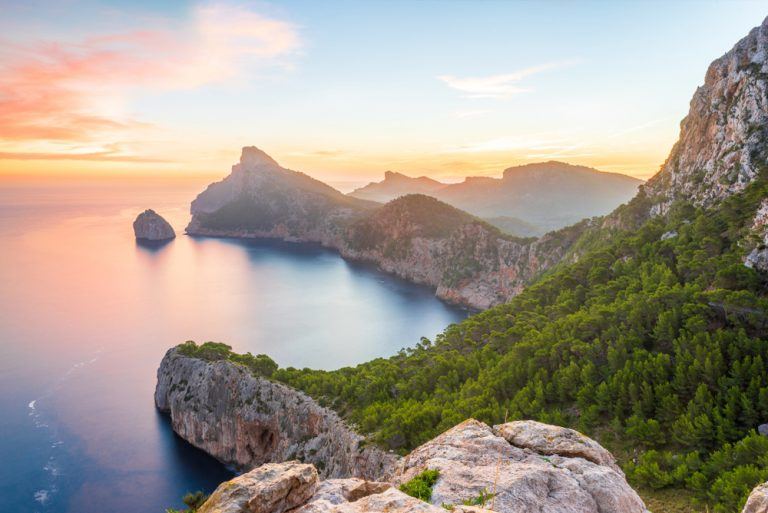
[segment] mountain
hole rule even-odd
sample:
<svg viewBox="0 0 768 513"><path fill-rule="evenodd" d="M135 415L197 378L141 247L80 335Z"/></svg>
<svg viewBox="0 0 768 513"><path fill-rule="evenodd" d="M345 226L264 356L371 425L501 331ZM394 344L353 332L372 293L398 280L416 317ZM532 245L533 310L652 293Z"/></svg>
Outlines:
<svg viewBox="0 0 768 513"><path fill-rule="evenodd" d="M764 258L768 241L768 178L764 132L768 106L768 19L711 66L681 126L680 138L659 173L628 202L604 217L561 230L561 236L528 241L517 241L519 252L500 251L504 237L435 200L410 199L371 211L346 225L359 251L373 250L404 265L426 247L425 262L438 247L459 259L450 271L461 273L486 260L466 251L498 252L486 261L499 262L499 278L511 279L523 261L538 266L538 273L521 281L529 283L505 302L449 327L441 334L393 356L334 371L288 368L275 370L270 376L330 406L377 445L405 455L469 416L491 425L523 418L577 428L608 447L651 511L740 511L752 488L768 479L768 437L761 435L768 420L768 274ZM758 487L745 511L759 511L765 492ZM534 245L554 260L545 265L529 252ZM434 208L438 226L429 225L421 211ZM484 233L464 244L462 231ZM398 241L409 241L405 258Z"/></svg>
<svg viewBox="0 0 768 513"><path fill-rule="evenodd" d="M511 167L505 170L501 179L480 177L470 178L461 183L448 185L436 193L436 197L450 204L484 218L504 216L517 218L547 230L560 228L577 222L582 219L606 214L633 197L642 181L625 175L602 172L592 168L553 161Z"/></svg>
<svg viewBox="0 0 768 513"><path fill-rule="evenodd" d="M297 242L317 242L337 250L344 258L374 263L384 270L408 280L432 287L442 299L480 310L504 302L518 293L536 276L561 260L571 244L588 223L551 233L539 239L522 239L505 234L487 222L429 196L414 194L400 197L384 205L348 196L304 174L283 168L263 152L253 147L246 147L230 175L220 182L211 185L191 203L192 220L186 230L190 235L276 238Z"/></svg>
<svg viewBox="0 0 768 513"><path fill-rule="evenodd" d="M457 184L443 184L427 177L413 178L397 173L387 172L383 181L372 183L349 194L353 197L385 202L406 194L417 193L427 194L479 217L488 219L501 218L514 218L529 226L518 229L513 223L507 225L513 235L540 235L547 231L574 224L582 219L606 214L633 197L642 181L622 174L602 172L592 168L553 161L506 168L501 179L486 177L469 177Z"/></svg>
<svg viewBox="0 0 768 513"><path fill-rule="evenodd" d="M447 185L424 176L416 178L409 177L403 174L386 170L384 180L380 182L372 182L365 186L357 189L350 193L348 196L385 203L404 195L411 194L423 194L432 195L440 189Z"/></svg>
<svg viewBox="0 0 768 513"><path fill-rule="evenodd" d="M729 195L742 191L764 171L768 162L768 63L766 56L768 49L768 29L765 23L755 28L731 50L711 64L706 72L704 84L697 89L690 103L689 113L681 123L680 137L658 174L648 181L644 189L655 205L654 212L665 212L675 199L687 199L698 205L713 206Z"/></svg>
<svg viewBox="0 0 768 513"><path fill-rule="evenodd" d="M186 230L187 234L245 237L274 237L289 240L313 241L332 246L344 226L367 210L374 208L379 204L347 196L329 186L302 173L283 168L264 152L255 147L243 147L239 164L233 165L231 174L222 181L210 185L191 204L192 219Z"/></svg>

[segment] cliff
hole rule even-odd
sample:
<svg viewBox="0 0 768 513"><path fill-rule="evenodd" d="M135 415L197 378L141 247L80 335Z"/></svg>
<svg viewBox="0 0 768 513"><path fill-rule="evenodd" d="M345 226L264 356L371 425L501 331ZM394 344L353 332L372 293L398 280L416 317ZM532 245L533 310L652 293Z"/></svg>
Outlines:
<svg viewBox="0 0 768 513"><path fill-rule="evenodd" d="M365 439L350 429L334 412L322 407L302 392L254 375L244 366L225 360L208 361L184 355L180 346L167 351L158 370L155 402L158 410L169 413L173 429L179 436L223 462L240 470L247 470L267 462L297 459L316 465L322 477L358 476L367 479L386 477L392 472L395 457L367 444Z"/></svg>
<svg viewBox="0 0 768 513"><path fill-rule="evenodd" d="M654 213L663 213L675 199L685 199L704 206L711 206L728 196L740 191L757 178L768 162L768 48L768 17L760 26L755 28L732 49L709 66L702 86L697 89L691 101L689 113L681 123L680 137L658 174L648 181L645 190L655 203Z"/></svg>
<svg viewBox="0 0 768 513"><path fill-rule="evenodd" d="M296 513L346 512L414 512L437 513L449 510L460 512L494 511L508 513L543 511L550 513L647 513L644 503L629 486L608 452L592 440L572 430L526 421L510 423L492 427L470 419L417 448L400 462L393 478L388 481L369 482L352 478L321 481L314 467L297 461L265 465L221 485L200 509L198 513L280 513L289 510ZM437 472L434 480L423 490L421 500L406 494L399 488L427 470Z"/></svg>

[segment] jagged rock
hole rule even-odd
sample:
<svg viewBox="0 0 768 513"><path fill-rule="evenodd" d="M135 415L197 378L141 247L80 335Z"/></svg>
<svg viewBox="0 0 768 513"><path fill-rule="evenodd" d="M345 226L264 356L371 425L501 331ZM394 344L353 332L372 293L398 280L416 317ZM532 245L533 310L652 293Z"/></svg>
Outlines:
<svg viewBox="0 0 768 513"><path fill-rule="evenodd" d="M607 466L622 474L612 454L595 441L575 430L528 420L511 422L494 427L494 432L516 447L532 450L540 454L551 455L555 454L567 457L579 457L600 465Z"/></svg>
<svg viewBox="0 0 768 513"><path fill-rule="evenodd" d="M495 511L513 513L526 513L530 511L546 511L550 513L644 513L646 509L641 499L628 485L623 475L615 469L612 457L599 445L585 437L575 437L562 428L528 423L498 426L494 429L475 420L468 420L417 448L402 460L395 474L395 484L404 483L426 469L437 469L441 473L433 489L431 502L435 505L456 504L478 497L481 492L495 494L489 503L483 506ZM572 455L573 445L579 439L592 442L584 453L609 464L600 464ZM518 439L525 443L524 448L514 445L501 436L505 431L513 440ZM533 440L537 436L548 436L553 433L555 446L549 447L547 439ZM565 454L558 454L557 446L564 448Z"/></svg>
<svg viewBox="0 0 768 513"><path fill-rule="evenodd" d="M768 481L754 488L748 498L742 511L742 513L768 513Z"/></svg>
<svg viewBox="0 0 768 513"><path fill-rule="evenodd" d="M285 479L274 473L280 469L280 465L268 465L220 486L200 512L252 513L245 505L259 503L265 506L258 513L282 513L290 503L293 513L398 513L402 512L439 513L449 508L458 513L486 513L492 511L507 513L525 513L536 511L550 513L647 513L641 500L615 468L613 457L594 441L572 430L531 422L515 422L492 428L474 420L468 420L418 448L401 461L393 481L397 486L426 469L438 469L440 475L433 489L430 503L410 497L389 483L364 481L360 479L331 479L319 483L310 497L306 492L312 484L305 485L295 496L276 493L287 489L286 482L294 478L298 468L307 467L294 462L287 465ZM208 509L211 502L223 508L225 493L231 493L235 505L230 509ZM474 499L482 492L494 495L478 506L467 506L462 503ZM581 443L588 447L580 452L574 446ZM501 435L502 431L515 442L511 443ZM247 479L248 487L238 483Z"/></svg>
<svg viewBox="0 0 768 513"><path fill-rule="evenodd" d="M728 52L710 65L703 85L697 89L691 101L688 115L681 123L680 137L660 171L643 187L655 203L653 213L664 213L674 199L683 198L705 206L714 205L725 197L740 191L757 177L768 162L768 18L759 26L754 29Z"/></svg>
<svg viewBox="0 0 768 513"><path fill-rule="evenodd" d="M368 479L386 478L394 468L395 457L365 442L364 438L350 429L333 411L322 407L303 393L287 386L254 376L244 367L225 360L211 362L185 356L175 347L166 353L158 370L155 402L159 410L170 413L172 427L179 436L225 463L245 471L265 463L296 459L315 464L323 477L362 477Z"/></svg>
<svg viewBox="0 0 768 513"><path fill-rule="evenodd" d="M672 239L678 236L678 232L674 230L672 230L664 233L660 238L660 240L667 240Z"/></svg>
<svg viewBox="0 0 768 513"><path fill-rule="evenodd" d="M319 477L314 466L293 461L288 463L267 464L220 485L198 511L198 513L282 513L293 509L305 503L315 492Z"/></svg>
<svg viewBox="0 0 768 513"><path fill-rule="evenodd" d="M762 201L762 202L755 215L752 226L752 233L755 239L754 247L750 253L745 257L745 265L758 270L768 272L768 197Z"/></svg>
<svg viewBox="0 0 768 513"><path fill-rule="evenodd" d="M150 241L162 241L175 238L175 233L171 225L161 216L151 209L148 209L139 214L133 223L133 227L136 239Z"/></svg>

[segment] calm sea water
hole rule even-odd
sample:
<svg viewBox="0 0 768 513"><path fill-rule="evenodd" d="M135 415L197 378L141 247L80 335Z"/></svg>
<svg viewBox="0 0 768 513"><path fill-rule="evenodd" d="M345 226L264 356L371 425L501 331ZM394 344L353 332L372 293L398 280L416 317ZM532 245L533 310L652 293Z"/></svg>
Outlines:
<svg viewBox="0 0 768 513"><path fill-rule="evenodd" d="M1 510L15 513L36 512L102 513L163 512L167 506L181 507L181 494L198 489L210 490L231 474L214 460L174 436L167 419L154 410L153 399L156 369L166 349L187 339L225 341L240 351L270 354L279 364L331 369L391 354L418 341L420 336L431 337L466 314L435 299L430 291L387 276L368 267L351 264L325 249L273 242L196 239L182 235L162 248L141 248L133 239L131 221L143 208L155 208L181 233L188 219L188 204L206 181L104 180L87 182L0 182L0 484Z"/></svg>

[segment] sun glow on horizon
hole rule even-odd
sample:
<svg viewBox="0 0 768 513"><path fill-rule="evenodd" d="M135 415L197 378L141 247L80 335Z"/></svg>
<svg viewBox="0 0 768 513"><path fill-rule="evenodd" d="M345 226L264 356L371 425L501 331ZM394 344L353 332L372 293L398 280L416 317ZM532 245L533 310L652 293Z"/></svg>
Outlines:
<svg viewBox="0 0 768 513"><path fill-rule="evenodd" d="M328 4L325 9L312 2L291 1L279 5L215 1L205 3L131 4L87 2L55 7L42 2L4 6L0 52L0 176L225 176L244 145L257 145L283 165L326 181L362 183L381 179L385 170L455 182L467 176L500 176L505 167L554 159L647 179L657 171L675 140L693 90L702 81L707 63L731 47L748 24L758 25L759 3L745 2L741 11L712 4L694 14L683 4L670 6L654 40L638 36L655 16L639 5L599 9L602 19L562 1L543 6L523 4L450 4L418 3ZM685 42L675 31L682 16L697 16L698 23ZM559 30L559 44L543 26L546 20ZM722 24L716 39L710 35L712 23ZM596 44L606 40L616 42L612 47ZM492 30L510 26L509 34Z"/></svg>

